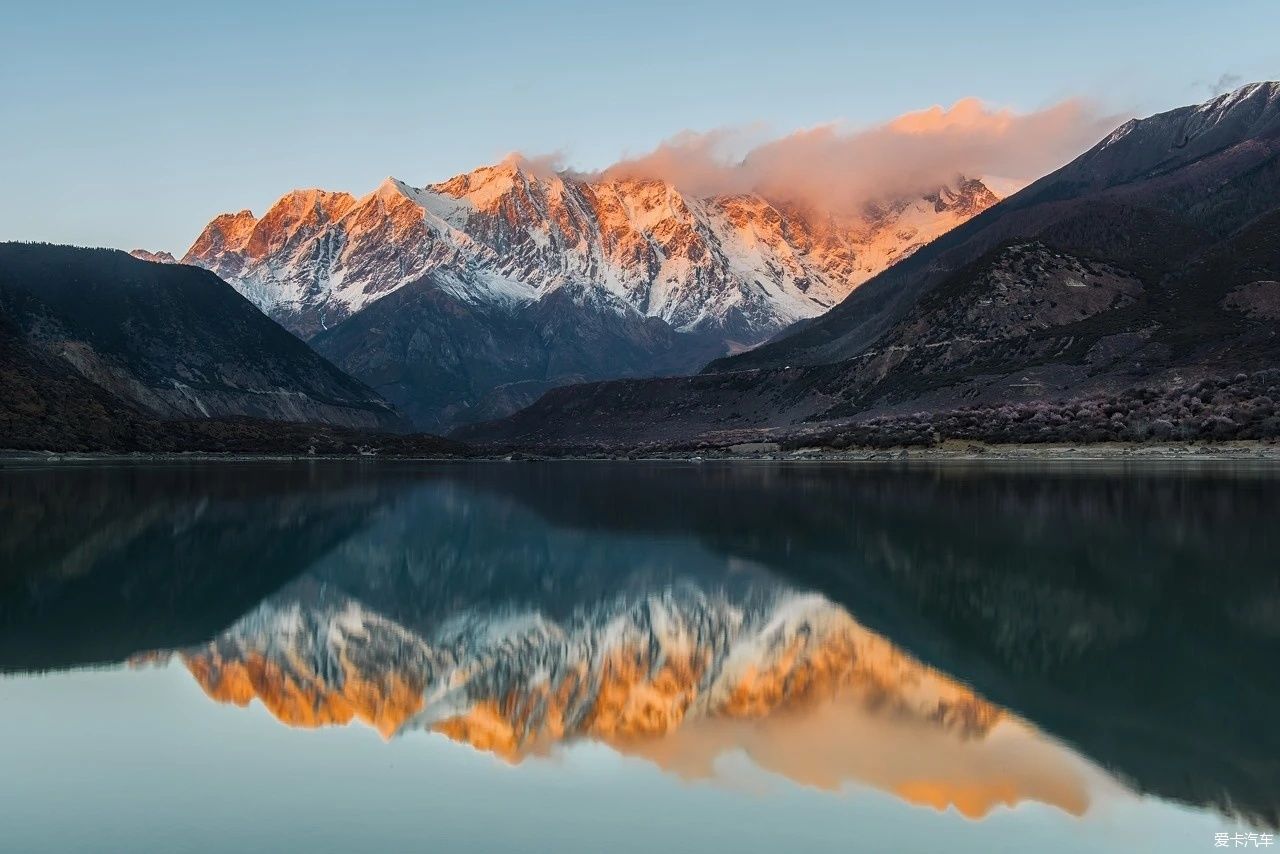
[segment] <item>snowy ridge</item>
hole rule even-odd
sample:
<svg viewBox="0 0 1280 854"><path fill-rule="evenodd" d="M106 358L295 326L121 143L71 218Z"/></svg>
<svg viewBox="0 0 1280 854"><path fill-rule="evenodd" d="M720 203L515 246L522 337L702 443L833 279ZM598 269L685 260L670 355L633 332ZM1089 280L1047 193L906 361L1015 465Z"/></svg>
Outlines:
<svg viewBox="0 0 1280 854"><path fill-rule="evenodd" d="M1182 107L1145 118L1128 120L1066 169L1078 174L1082 169L1099 168L1106 174L1127 157L1146 164L1156 163L1159 169L1186 163L1248 141L1275 139L1280 133L1280 82L1260 82L1246 85L1197 105ZM1132 173L1141 174L1135 165Z"/></svg>
<svg viewBox="0 0 1280 854"><path fill-rule="evenodd" d="M835 217L754 195L694 198L661 181L585 179L534 169L515 157L438 184L417 188L390 177L364 198L318 190L293 191L280 199L260 220L247 211L219 216L202 233L182 260L212 269L275 318L306 337L338 322L383 296L436 271L454 296L480 304L499 304L515 310L568 283L598 289L645 316L661 318L679 331L716 331L739 343L754 344L793 322L823 313L865 280L996 201L984 184L964 179L927 196L870 209L857 216Z"/></svg>

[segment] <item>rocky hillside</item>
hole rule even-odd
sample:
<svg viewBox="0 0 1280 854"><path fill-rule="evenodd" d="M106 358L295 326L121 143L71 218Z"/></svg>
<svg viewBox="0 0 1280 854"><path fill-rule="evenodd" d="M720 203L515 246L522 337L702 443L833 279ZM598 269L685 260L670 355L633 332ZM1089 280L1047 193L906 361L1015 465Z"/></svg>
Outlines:
<svg viewBox="0 0 1280 854"><path fill-rule="evenodd" d="M127 434L140 421L251 418L386 431L404 425L394 409L366 386L342 373L264 315L217 277L196 267L140 261L122 252L27 244L4 244L0 246L0 351L5 439L20 438L21 429L45 428L105 436L118 428Z"/></svg>
<svg viewBox="0 0 1280 854"><path fill-rule="evenodd" d="M1128 123L1076 160L966 223L856 290L844 303L794 334L735 358L714 362L703 376L643 383L594 384L558 390L506 422L478 427L467 436L530 442L596 442L616 435L628 441L678 438L761 427L782 430L884 414L1106 395L1141 384L1156 388L1280 367L1280 347L1275 320L1280 254L1280 84L1256 84L1200 105Z"/></svg>
<svg viewBox="0 0 1280 854"><path fill-rule="evenodd" d="M962 179L925 196L868 207L856 215L837 217L751 194L698 199L660 181L591 179L549 172L514 158L422 189L390 178L365 197L319 190L292 191L259 218L247 211L219 216L200 235L182 260L212 269L288 328L412 415L419 426L435 428L509 412L547 388L579 380L692 372L714 357L758 344L791 324L824 313L865 280L997 201L981 181ZM387 318L402 308L417 319L396 318L394 334L387 332Z"/></svg>
<svg viewBox="0 0 1280 854"><path fill-rule="evenodd" d="M919 295L1004 243L1038 238L1091 257L1117 261L1153 279L1178 271L1214 245L1276 207L1276 190L1280 183L1280 82L1251 84L1207 102L1127 122L1080 157L946 235L904 263L881 275L823 318L793 336L714 366L713 370L738 370L769 366L828 363L862 352L892 323L912 308Z"/></svg>
<svg viewBox="0 0 1280 854"><path fill-rule="evenodd" d="M611 294L578 284L560 286L515 313L502 306L471 306L441 283L441 274L433 273L386 296L340 324L311 338L311 345L353 375L361 377L388 398L399 402L399 408L422 430L441 431L460 422L500 417L530 404L552 387L606 376L630 377L680 373L723 352L719 342L711 336L676 332L661 319L644 316Z"/></svg>

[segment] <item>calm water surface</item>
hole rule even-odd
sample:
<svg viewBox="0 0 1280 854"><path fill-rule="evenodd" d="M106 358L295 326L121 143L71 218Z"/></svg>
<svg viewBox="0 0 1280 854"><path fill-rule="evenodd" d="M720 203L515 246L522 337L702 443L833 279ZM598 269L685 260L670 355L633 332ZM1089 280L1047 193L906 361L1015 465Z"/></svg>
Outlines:
<svg viewBox="0 0 1280 854"><path fill-rule="evenodd" d="M320 463L0 468L0 848L17 851L920 851L1214 851L1217 833L1256 848L1280 825L1280 475L1261 468L574 463L413 466Z"/></svg>

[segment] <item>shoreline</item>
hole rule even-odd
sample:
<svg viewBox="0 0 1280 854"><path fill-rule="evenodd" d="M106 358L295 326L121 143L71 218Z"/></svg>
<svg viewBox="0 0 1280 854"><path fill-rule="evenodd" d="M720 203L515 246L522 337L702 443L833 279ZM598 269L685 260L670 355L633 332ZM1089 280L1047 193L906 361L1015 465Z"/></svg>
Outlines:
<svg viewBox="0 0 1280 854"><path fill-rule="evenodd" d="M611 453L556 453L535 449L470 456L426 456L361 454L310 455L306 454L177 452L168 453L54 452L0 450L0 469L9 465L97 463L285 463L304 462L421 463L598 461L603 462L849 462L853 463L920 462L1250 462L1280 463L1280 442L1247 441L1216 444L1203 442L1146 444L1127 443L994 445L974 442L951 442L935 447L859 448L836 449L815 447L790 450L758 446L746 451L729 448L689 450L636 450Z"/></svg>

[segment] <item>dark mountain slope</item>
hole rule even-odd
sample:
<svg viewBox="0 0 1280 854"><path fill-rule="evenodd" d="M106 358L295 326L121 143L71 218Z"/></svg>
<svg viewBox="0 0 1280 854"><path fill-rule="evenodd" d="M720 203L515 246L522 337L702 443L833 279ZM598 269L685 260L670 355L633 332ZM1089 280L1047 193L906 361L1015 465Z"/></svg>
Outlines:
<svg viewBox="0 0 1280 854"><path fill-rule="evenodd" d="M802 422L835 422L886 414L1112 395L1140 384L1167 388L1280 366L1275 292L1280 275L1280 84L1259 84L1208 103L1125 125L1081 158L973 219L860 288L833 311L797 334L750 353L713 363L702 376L669 381L601 384L559 390L513 418L461 433L474 439L567 444L681 440L712 432L761 427L795 429Z"/></svg>
<svg viewBox="0 0 1280 854"><path fill-rule="evenodd" d="M316 349L350 374L362 377L422 429L435 430L514 411L533 402L550 387L597 378L674 373L724 352L714 336L678 332L660 318L646 317L597 289L569 284L548 292L521 313L461 299L441 285L436 274L397 290L311 340Z"/></svg>
<svg viewBox="0 0 1280 854"><path fill-rule="evenodd" d="M1037 236L1054 229L1081 237L1082 223L1099 218L1089 246L1102 256L1112 256L1114 248L1149 240L1146 248L1165 265L1173 265L1203 243L1197 233L1223 237L1275 205L1280 186L1280 82L1252 84L1206 103L1127 122L1085 154L943 236L860 287L835 309L790 335L752 351L713 363L708 370L721 371L836 361L858 353L910 306L918 295L951 273L1008 240Z"/></svg>
<svg viewBox="0 0 1280 854"><path fill-rule="evenodd" d="M276 453L283 454L340 454L375 453L392 456L453 456L467 453L467 449L457 443L424 434L407 436L323 425L291 423L242 418L163 420L85 378L70 363L29 345L7 317L0 315L0 451Z"/></svg>
<svg viewBox="0 0 1280 854"><path fill-rule="evenodd" d="M118 448L139 432L146 417L138 408L113 395L86 379L71 366L30 346L9 318L0 314L0 447L41 449L90 448Z"/></svg>
<svg viewBox="0 0 1280 854"><path fill-rule="evenodd" d="M687 440L749 429L772 428L784 435L824 435L823 426L861 419L979 407L1099 398L1123 404L1134 389L1189 389L1203 378L1229 378L1280 367L1280 268L1271 257L1280 225L1280 210L1257 221L1188 263L1183 271L1152 284L1125 267L1056 250L1038 241L1001 246L946 279L919 299L912 311L856 357L832 364L701 375L678 379L596 383L557 389L510 418L458 432L459 438L545 445L619 445ZM1042 440L1077 440L1075 433L1039 434ZM963 437L978 439L987 435L965 428Z"/></svg>
<svg viewBox="0 0 1280 854"><path fill-rule="evenodd" d="M117 251L28 244L4 244L0 246L0 309L10 336L10 358L25 361L28 370L62 377L57 384L69 395L82 385L66 378L66 366L114 400L126 402L131 410L158 418L247 417L389 430L402 424L392 407L359 382L345 375L269 319L215 275L190 266L149 263Z"/></svg>

